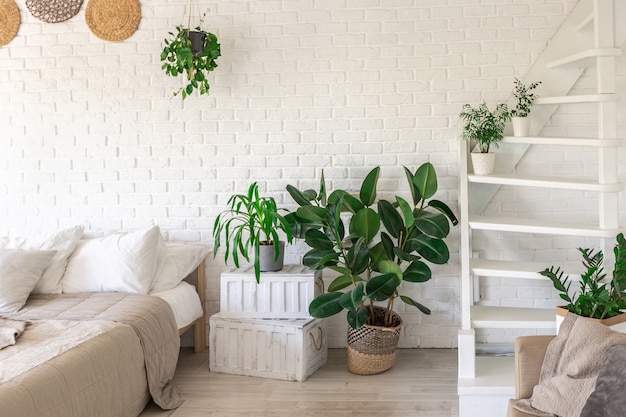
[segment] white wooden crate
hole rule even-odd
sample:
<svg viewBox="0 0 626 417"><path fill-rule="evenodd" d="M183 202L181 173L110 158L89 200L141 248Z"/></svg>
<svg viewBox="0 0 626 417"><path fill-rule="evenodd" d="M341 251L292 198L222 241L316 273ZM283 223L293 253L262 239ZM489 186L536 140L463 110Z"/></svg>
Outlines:
<svg viewBox="0 0 626 417"><path fill-rule="evenodd" d="M324 319L245 319L224 317L219 313L210 317L210 340L209 345L210 371L231 374L294 381L304 381L327 361L327 340Z"/></svg>
<svg viewBox="0 0 626 417"><path fill-rule="evenodd" d="M261 273L260 281L257 285L253 266L239 269L232 269L221 274L220 305L220 313L225 317L276 319L281 318L309 318L308 307L313 298L323 292L323 283L320 271L314 271L301 265L285 265L282 271Z"/></svg>

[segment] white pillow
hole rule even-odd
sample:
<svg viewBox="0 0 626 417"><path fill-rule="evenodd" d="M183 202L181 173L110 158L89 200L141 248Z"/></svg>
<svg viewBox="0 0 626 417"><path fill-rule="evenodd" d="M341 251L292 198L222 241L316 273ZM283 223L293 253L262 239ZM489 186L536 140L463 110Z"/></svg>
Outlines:
<svg viewBox="0 0 626 417"><path fill-rule="evenodd" d="M69 260L64 277L61 281L64 293L90 292L122 292L147 294L154 280L158 264L164 263L159 257L162 238L158 225L150 228L124 234L114 234L101 238L81 240Z"/></svg>
<svg viewBox="0 0 626 417"><path fill-rule="evenodd" d="M44 270L49 264L56 252L50 251L33 250L29 251L19 249L9 250L2 249L0 252L0 313L7 313L16 312L23 307L35 285L41 277Z"/></svg>
<svg viewBox="0 0 626 417"><path fill-rule="evenodd" d="M44 271L40 280L36 283L33 293L38 294L58 294L62 292L61 281L66 267L68 258L75 249L77 244L83 233L83 226L76 226L49 234L41 235L17 237L0 237L0 249L48 250L57 251L49 265Z"/></svg>
<svg viewBox="0 0 626 417"><path fill-rule="evenodd" d="M167 254L163 268L159 271L151 288L149 293L159 292L171 289L175 287L204 261L210 250L207 246L173 242L164 242L167 249Z"/></svg>

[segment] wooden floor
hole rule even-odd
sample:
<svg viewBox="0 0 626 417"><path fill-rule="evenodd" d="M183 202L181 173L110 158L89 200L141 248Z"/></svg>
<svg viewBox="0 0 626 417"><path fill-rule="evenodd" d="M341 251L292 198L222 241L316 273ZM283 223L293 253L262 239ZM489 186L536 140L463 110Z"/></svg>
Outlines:
<svg viewBox="0 0 626 417"><path fill-rule="evenodd" d="M399 349L395 367L383 374L368 376L357 376L348 372L346 366L346 351L342 349L329 349L328 363L303 383L212 373L208 369L208 353L194 354L185 347L181 353L174 383L182 389L184 403L176 410L164 411L150 403L140 417L197 417L201 416L222 417L442 417L458 417L457 380L457 351L450 349Z"/></svg>

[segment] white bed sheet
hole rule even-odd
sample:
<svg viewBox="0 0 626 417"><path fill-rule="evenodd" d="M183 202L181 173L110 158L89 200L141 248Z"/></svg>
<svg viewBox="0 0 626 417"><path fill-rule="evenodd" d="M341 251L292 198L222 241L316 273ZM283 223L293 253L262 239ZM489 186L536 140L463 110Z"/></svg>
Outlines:
<svg viewBox="0 0 626 417"><path fill-rule="evenodd" d="M173 311L178 329L180 329L190 324L197 319L203 316L203 311L199 296L194 286L182 280L176 287L165 291L152 293L151 295L160 297L169 304Z"/></svg>

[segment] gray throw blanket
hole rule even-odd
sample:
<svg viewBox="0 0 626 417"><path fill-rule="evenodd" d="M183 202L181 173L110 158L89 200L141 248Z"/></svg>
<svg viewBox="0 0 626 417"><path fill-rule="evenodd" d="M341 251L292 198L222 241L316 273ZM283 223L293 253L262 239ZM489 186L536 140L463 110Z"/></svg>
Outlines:
<svg viewBox="0 0 626 417"><path fill-rule="evenodd" d="M0 349L16 344L16 340L24 331L26 326L26 322L7 319L0 317Z"/></svg>
<svg viewBox="0 0 626 417"><path fill-rule="evenodd" d="M617 345L626 345L626 335L612 330L596 321L568 313L561 326L558 335L548 346L541 370L539 384L535 386L531 398L526 400L519 400L514 404L515 408L528 414L536 416L546 416L579 417L587 400L595 388L597 378L602 365L605 350L610 346Z"/></svg>

